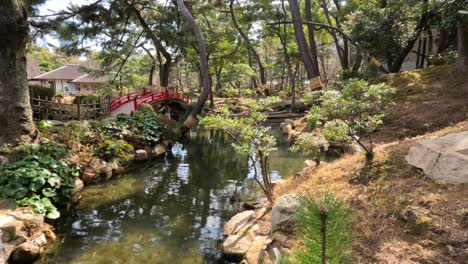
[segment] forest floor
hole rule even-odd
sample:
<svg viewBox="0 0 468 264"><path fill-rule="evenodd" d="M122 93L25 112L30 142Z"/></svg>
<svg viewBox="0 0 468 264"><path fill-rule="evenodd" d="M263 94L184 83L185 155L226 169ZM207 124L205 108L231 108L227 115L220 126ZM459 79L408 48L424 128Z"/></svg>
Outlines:
<svg viewBox="0 0 468 264"><path fill-rule="evenodd" d="M333 162L306 168L300 173L275 187L275 197L290 193L309 193L318 198L328 191L344 200L352 212L353 255L357 263L465 263L468 258L468 185L446 185L438 184L418 169L408 164L405 159L409 149L415 141L425 138L440 136L450 133L468 130L468 76L455 73L453 66L442 66L388 75L380 80L388 83L398 89L396 103L386 118L384 127L373 136L377 139L375 160L370 164L366 164L362 153L349 154Z"/></svg>

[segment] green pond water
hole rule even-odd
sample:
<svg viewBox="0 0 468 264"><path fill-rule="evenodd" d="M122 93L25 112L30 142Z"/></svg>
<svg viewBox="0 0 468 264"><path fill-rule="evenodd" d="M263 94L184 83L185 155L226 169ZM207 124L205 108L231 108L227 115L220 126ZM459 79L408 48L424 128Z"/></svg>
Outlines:
<svg viewBox="0 0 468 264"><path fill-rule="evenodd" d="M261 195L253 178L253 169L249 168L248 159L235 153L230 142L222 133L213 131L199 131L190 133L190 138L182 144L177 144L163 157L140 165L129 172L104 184L87 187L80 194L82 198L74 213L63 217L58 226L59 241L54 249L48 253L47 263L86 263L126 264L161 263L179 264L190 263L225 263L221 256L222 228L233 212L240 208L242 199ZM280 136L277 128L271 131L279 136L278 149L271 159L272 178L276 179L294 174L303 166L304 158L289 151L289 143Z"/></svg>

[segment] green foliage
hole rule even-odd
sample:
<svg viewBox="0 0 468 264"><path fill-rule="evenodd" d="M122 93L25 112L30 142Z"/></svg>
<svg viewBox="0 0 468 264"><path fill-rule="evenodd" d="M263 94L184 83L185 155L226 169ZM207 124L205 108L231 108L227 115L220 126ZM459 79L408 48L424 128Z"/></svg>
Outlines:
<svg viewBox="0 0 468 264"><path fill-rule="evenodd" d="M37 128L41 130L48 128L50 128L54 126L53 123L47 120L39 120L41 121L37 122Z"/></svg>
<svg viewBox="0 0 468 264"><path fill-rule="evenodd" d="M349 128L347 124L343 120L339 119L335 119L325 123L325 124L322 130L322 134L325 139L329 141L342 142L347 142L351 141L351 137L347 134L350 132L348 130Z"/></svg>
<svg viewBox="0 0 468 264"><path fill-rule="evenodd" d="M429 57L428 62L432 65L439 65L452 64L456 62L458 55L459 54L455 51L451 50L448 50L444 52L439 54L432 55Z"/></svg>
<svg viewBox="0 0 468 264"><path fill-rule="evenodd" d="M103 144L102 144L96 149L96 153L95 154L100 157L107 161L111 161L116 158L121 159L127 159L129 156L129 154L133 153L134 149L132 145L123 140L105 140Z"/></svg>
<svg viewBox="0 0 468 264"><path fill-rule="evenodd" d="M255 169L255 178L260 185L270 201L272 201L272 193L268 167L268 158L271 152L276 150L276 140L273 136L269 134L269 129L261 124L266 120L267 116L264 112L270 110L269 105L281 101L277 97L269 97L260 100L246 99L241 103L250 107L250 117L238 118L230 118L228 107L220 108L221 115L210 115L205 117L200 120L200 125L209 129L217 129L225 131L228 135L232 137L234 141L233 146L238 153L246 155L253 161L257 158L260 163L263 184L259 179Z"/></svg>
<svg viewBox="0 0 468 264"><path fill-rule="evenodd" d="M73 101L73 104L78 104L80 101L83 105L83 103L88 103L97 102L99 101L99 97L94 95L79 95L81 96L76 96Z"/></svg>
<svg viewBox="0 0 468 264"><path fill-rule="evenodd" d="M343 202L335 198L327 192L319 202L310 195L301 197L299 208L295 216L298 238L303 244L294 250L288 260L282 260L282 263L318 264L325 263L336 264L349 262L351 239L350 230L351 224L350 211L344 207ZM325 253L325 259L323 259L323 253Z"/></svg>
<svg viewBox="0 0 468 264"><path fill-rule="evenodd" d="M36 214L44 215L48 218L54 219L60 216L57 207L66 204L71 198L72 192L75 186L75 179L79 174L79 167L75 165L69 165L61 159L67 156L68 152L60 145L49 142L44 142L25 147L21 150L29 155L17 161L7 164L0 168L0 198L11 198L15 199L18 206L31 206Z"/></svg>
<svg viewBox="0 0 468 264"><path fill-rule="evenodd" d="M47 155L52 157L56 159L61 159L67 157L69 154L64 145L48 140L45 140L39 143L35 143L28 145L21 145L13 149L11 154L15 160L21 159L29 155L37 155L35 156Z"/></svg>
<svg viewBox="0 0 468 264"><path fill-rule="evenodd" d="M296 139L294 145L289 149L293 152L300 152L307 156L308 156L317 161L319 161L321 152L327 150L329 145L327 140L322 135L318 135L313 133L303 133Z"/></svg>
<svg viewBox="0 0 468 264"><path fill-rule="evenodd" d="M388 106L393 103L392 99L395 89L383 83L372 85L363 80L355 79L351 79L341 83L341 91L325 91L321 98L322 102L322 106L315 106L310 109L308 118L309 124L314 128L322 126L324 135L327 140L345 141L354 140L365 150L368 155L372 155L373 148L372 143L368 148L363 144L362 139L363 136L371 137L371 133L375 131L382 123L382 119Z"/></svg>
<svg viewBox="0 0 468 264"><path fill-rule="evenodd" d="M152 146L156 145L160 140L165 128L162 124L161 120L153 110L152 107L147 107L143 106L131 116L123 114L118 115L116 120L105 124L99 129L101 131L105 138L113 138L122 139L131 132L132 132L141 137L144 142L149 145Z"/></svg>
<svg viewBox="0 0 468 264"><path fill-rule="evenodd" d="M30 93L31 97L36 98L41 97L39 98L43 98L47 97L50 99L51 99L55 96L56 92L55 90L51 88L38 85L29 85Z"/></svg>

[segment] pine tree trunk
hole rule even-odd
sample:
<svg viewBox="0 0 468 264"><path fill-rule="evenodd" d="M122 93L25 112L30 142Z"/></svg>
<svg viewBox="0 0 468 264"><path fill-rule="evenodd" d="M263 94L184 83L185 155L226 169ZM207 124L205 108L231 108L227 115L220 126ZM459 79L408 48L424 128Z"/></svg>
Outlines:
<svg viewBox="0 0 468 264"><path fill-rule="evenodd" d="M181 132L186 133L190 128L196 124L197 120L197 116L202 110L209 96L211 88L210 89L209 71L205 41L201 31L195 20L190 12L185 5L183 0L177 0L177 4L179 8L181 14L185 19L189 26L192 30L195 37L198 43L198 48L200 63L200 72L202 84L202 92L197 101L190 114L184 123L184 127Z"/></svg>
<svg viewBox="0 0 468 264"><path fill-rule="evenodd" d="M234 0L230 0L229 8L232 20L234 25L236 29L244 40L249 51L254 57L257 62L259 70L260 76L260 81L261 85L265 85L267 83L265 74L265 70L258 53L253 46L250 41L248 37L239 25L235 16L233 5L234 4Z"/></svg>
<svg viewBox="0 0 468 264"><path fill-rule="evenodd" d="M315 39L315 30L313 25L311 24L307 24L308 30L309 43L310 49L310 53L313 61L314 71L319 72L318 60L317 51L317 45ZM305 3L305 10L306 20L309 22L313 22L312 11L311 0L306 0Z"/></svg>
<svg viewBox="0 0 468 264"><path fill-rule="evenodd" d="M298 47L304 64L308 79L312 79L321 75L314 69L314 65L313 61L305 36L303 29L302 21L299 6L297 0L288 0L290 6L295 34Z"/></svg>
<svg viewBox="0 0 468 264"><path fill-rule="evenodd" d="M27 82L25 49L28 36L28 31L27 12L21 1L13 0L2 0L0 3L0 125L0 144L7 143L14 143L21 139L21 136L29 135L35 130L29 98L29 92Z"/></svg>
<svg viewBox="0 0 468 264"><path fill-rule="evenodd" d="M459 56L457 64L458 69L462 71L466 71L468 67L468 24L467 26L468 20L468 15L465 14L463 18L458 23L458 52Z"/></svg>

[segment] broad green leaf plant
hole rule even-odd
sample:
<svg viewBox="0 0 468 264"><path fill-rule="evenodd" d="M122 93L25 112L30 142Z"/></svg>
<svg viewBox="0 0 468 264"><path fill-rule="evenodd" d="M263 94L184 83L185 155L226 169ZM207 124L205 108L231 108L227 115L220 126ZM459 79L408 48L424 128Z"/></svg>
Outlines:
<svg viewBox="0 0 468 264"><path fill-rule="evenodd" d="M269 106L281 100L276 97L269 97L261 100L246 99L241 102L250 107L250 115L246 117L235 118L230 116L228 108L220 108L220 115L210 115L205 117L200 120L200 124L204 127L210 129L217 129L225 131L234 141L233 146L238 153L247 155L252 162L254 170L255 179L260 186L270 202L274 201L273 200L271 182L269 170L269 157L272 151L276 151L276 140L273 136L269 134L269 128L262 125L267 118L265 112L271 110ZM257 170L257 160L260 165L260 176Z"/></svg>

